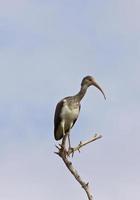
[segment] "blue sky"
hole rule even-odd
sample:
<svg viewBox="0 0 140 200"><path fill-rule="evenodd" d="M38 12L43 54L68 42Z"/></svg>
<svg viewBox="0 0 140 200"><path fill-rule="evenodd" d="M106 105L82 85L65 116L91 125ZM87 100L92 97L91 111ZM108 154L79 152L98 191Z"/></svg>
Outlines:
<svg viewBox="0 0 140 200"><path fill-rule="evenodd" d="M105 101L100 93L94 88L89 89L86 96L82 102L82 107L79 119L72 131L71 138L73 145L92 136L95 132L103 134L103 138L90 145L83 149L80 155L75 155L73 161L82 177L91 183L91 187L97 200L121 200L140 199L140 175L139 171L140 167L140 150L139 146L140 136L139 132L140 128L140 108L139 104L140 100L140 92L139 90L140 80L139 76L140 72L139 63L140 65L140 14L139 9L140 3L138 0L98 1L69 1L19 0L6 0L0 2L0 83L0 178L0 199L5 200L18 200L26 199L43 200L86 199L86 196L77 183L69 173L60 159L54 154L56 141L55 143L53 136L53 117L56 103L62 98L66 96L75 94L80 88L80 84L81 80L84 76L89 74L95 77L106 93L107 101Z"/></svg>

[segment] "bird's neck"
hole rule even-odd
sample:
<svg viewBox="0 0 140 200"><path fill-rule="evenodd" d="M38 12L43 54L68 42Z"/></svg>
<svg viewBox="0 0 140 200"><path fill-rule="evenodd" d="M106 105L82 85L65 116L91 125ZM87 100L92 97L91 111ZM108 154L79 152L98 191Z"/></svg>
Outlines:
<svg viewBox="0 0 140 200"><path fill-rule="evenodd" d="M81 88L79 92L78 93L77 95L76 93L76 98L78 98L80 102L84 96L85 95L88 88L88 86L87 85L83 85L82 87L81 85Z"/></svg>

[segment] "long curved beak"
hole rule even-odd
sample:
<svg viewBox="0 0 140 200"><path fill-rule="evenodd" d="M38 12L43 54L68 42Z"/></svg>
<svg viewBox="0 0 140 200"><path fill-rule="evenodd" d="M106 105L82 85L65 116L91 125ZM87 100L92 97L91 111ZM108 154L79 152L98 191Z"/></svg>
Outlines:
<svg viewBox="0 0 140 200"><path fill-rule="evenodd" d="M105 100L106 100L106 97L103 91L99 85L94 81L93 82L93 86L94 86L100 90L103 95Z"/></svg>

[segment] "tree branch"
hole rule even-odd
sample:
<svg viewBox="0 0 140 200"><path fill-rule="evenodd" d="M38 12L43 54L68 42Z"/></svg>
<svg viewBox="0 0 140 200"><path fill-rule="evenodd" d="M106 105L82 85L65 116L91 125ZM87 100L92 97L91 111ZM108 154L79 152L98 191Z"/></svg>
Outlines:
<svg viewBox="0 0 140 200"><path fill-rule="evenodd" d="M58 152L54 152L61 157L65 164L68 169L75 178L79 183L85 191L87 195L88 199L89 200L93 200L93 196L90 191L89 184L84 181L83 181L78 172L74 167L71 161L68 160L68 155L69 157L72 153L72 157L75 151L80 151L81 148L86 145L96 140L101 138L103 136L95 134L91 139L84 142L80 142L78 146L75 147L68 150L66 148L66 143L67 135L66 135L63 137L62 142L60 145L60 147L56 146L58 148Z"/></svg>
<svg viewBox="0 0 140 200"><path fill-rule="evenodd" d="M82 142L80 141L79 145L75 147L68 150L68 155L72 154L73 157L74 152L79 151L80 153L80 149L84 146L98 139L102 138L102 135L95 134L92 138L86 141Z"/></svg>

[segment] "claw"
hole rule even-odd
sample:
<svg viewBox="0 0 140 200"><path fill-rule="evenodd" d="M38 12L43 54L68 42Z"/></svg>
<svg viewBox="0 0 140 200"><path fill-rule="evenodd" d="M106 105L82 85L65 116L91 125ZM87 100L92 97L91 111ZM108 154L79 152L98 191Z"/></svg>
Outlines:
<svg viewBox="0 0 140 200"><path fill-rule="evenodd" d="M67 150L61 145L63 144L59 144L54 146L58 149L58 152L53 152L56 154L60 156L62 156L62 155L66 157L67 155Z"/></svg>
<svg viewBox="0 0 140 200"><path fill-rule="evenodd" d="M59 152L53 152L58 155L59 155Z"/></svg>
<svg viewBox="0 0 140 200"><path fill-rule="evenodd" d="M71 153L73 158L74 155L74 151L75 153L74 148L70 147L68 151L68 155L69 157Z"/></svg>
<svg viewBox="0 0 140 200"><path fill-rule="evenodd" d="M59 148L56 144L55 147L59 150L60 150L60 146Z"/></svg>

